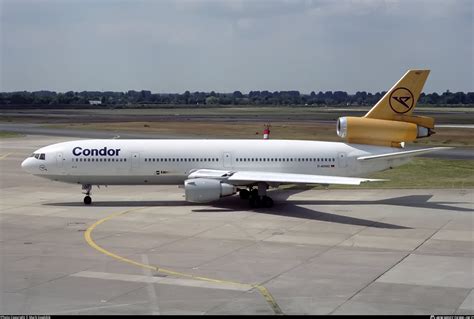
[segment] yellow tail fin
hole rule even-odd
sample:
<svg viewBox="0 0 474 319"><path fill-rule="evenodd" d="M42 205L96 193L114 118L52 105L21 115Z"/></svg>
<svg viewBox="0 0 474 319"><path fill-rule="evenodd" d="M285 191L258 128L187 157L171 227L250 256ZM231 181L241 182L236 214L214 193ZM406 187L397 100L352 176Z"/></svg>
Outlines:
<svg viewBox="0 0 474 319"><path fill-rule="evenodd" d="M405 117L410 116L414 109L425 82L431 70L409 70L377 103L364 117L368 118L390 120L399 120L401 116Z"/></svg>

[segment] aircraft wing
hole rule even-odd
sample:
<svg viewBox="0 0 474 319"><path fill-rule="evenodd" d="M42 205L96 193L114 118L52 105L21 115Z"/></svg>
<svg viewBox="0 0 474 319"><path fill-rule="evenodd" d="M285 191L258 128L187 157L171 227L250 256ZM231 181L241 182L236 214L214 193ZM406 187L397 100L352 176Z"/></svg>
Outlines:
<svg viewBox="0 0 474 319"><path fill-rule="evenodd" d="M219 179L232 184L244 185L258 182L262 182L280 184L286 183L297 184L332 184L355 185L359 185L363 182L374 181L385 181L381 179L374 179L350 177L329 176L321 175L299 174L272 172L248 171L231 171L209 170L197 170L190 174L188 178L204 178Z"/></svg>
<svg viewBox="0 0 474 319"><path fill-rule="evenodd" d="M433 147L435 148L422 149L405 151L389 153L373 155L363 156L357 158L357 160L362 161L372 160L377 159L391 159L407 157L411 157L416 155L420 155L426 153L442 150L450 149L453 147Z"/></svg>

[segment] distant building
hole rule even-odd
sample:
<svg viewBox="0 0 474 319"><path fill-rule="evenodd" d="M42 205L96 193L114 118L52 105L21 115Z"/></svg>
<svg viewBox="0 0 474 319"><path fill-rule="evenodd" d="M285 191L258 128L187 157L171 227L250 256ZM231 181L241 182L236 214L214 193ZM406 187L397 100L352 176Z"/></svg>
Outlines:
<svg viewBox="0 0 474 319"><path fill-rule="evenodd" d="M101 105L102 103L102 101L100 100L89 100L89 104L92 105Z"/></svg>

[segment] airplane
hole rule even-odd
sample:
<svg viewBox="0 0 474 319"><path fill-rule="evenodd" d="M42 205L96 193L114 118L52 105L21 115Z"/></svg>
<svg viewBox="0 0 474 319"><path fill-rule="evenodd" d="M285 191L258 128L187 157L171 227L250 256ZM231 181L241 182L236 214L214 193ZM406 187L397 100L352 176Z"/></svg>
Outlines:
<svg viewBox="0 0 474 319"><path fill-rule="evenodd" d="M59 143L40 148L22 162L21 166L28 173L55 181L80 184L85 195L83 202L86 206L92 203L91 195L92 185L179 185L184 188L186 202L207 203L238 193L241 199L248 200L251 207L272 207L273 201L266 191L284 184L333 184L352 185L381 180L362 177L375 172L381 171L405 164L414 156L447 148L439 147L404 151L404 144L420 138L428 137L434 133L434 118L411 115L414 109L430 70L408 70L396 84L362 117L342 117L337 120L336 134L346 141L340 142L262 139L258 140L244 139L237 140L217 139L161 140L113 139L78 140Z"/></svg>

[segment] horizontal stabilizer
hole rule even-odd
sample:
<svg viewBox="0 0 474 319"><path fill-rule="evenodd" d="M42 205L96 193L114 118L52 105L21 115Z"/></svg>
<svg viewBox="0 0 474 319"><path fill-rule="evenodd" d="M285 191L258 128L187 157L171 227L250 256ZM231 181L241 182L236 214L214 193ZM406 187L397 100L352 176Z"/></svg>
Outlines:
<svg viewBox="0 0 474 319"><path fill-rule="evenodd" d="M431 152L436 151L451 149L453 147L435 147L433 148L423 149L398 152L388 153L375 155L371 155L359 157L358 156L357 160L362 161L380 159L391 159L400 158L411 157Z"/></svg>

